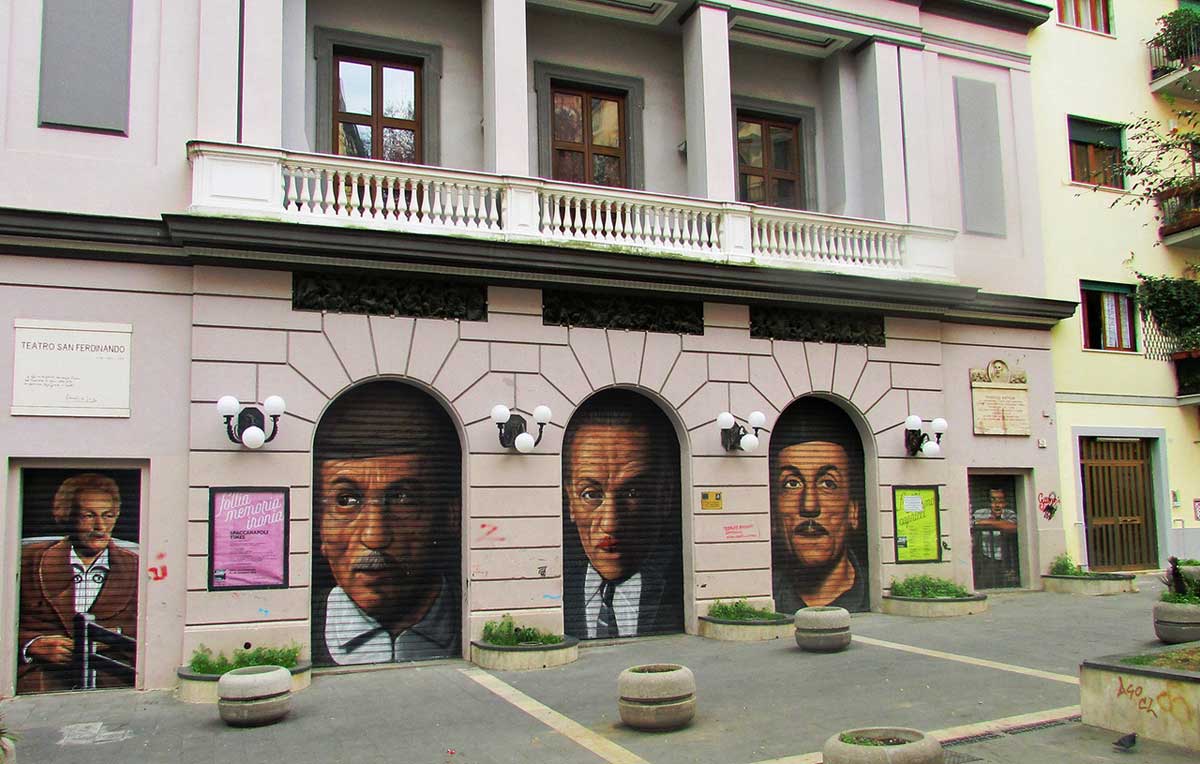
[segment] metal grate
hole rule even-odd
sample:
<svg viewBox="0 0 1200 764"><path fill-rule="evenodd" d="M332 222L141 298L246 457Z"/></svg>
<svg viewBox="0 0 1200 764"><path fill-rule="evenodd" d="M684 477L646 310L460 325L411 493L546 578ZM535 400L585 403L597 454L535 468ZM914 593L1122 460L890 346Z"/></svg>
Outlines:
<svg viewBox="0 0 1200 764"><path fill-rule="evenodd" d="M1176 351L1176 343L1161 331L1156 321L1148 317L1144 317L1141 323L1142 332L1141 336L1144 357L1151 360L1167 361L1171 359L1171 354Z"/></svg>
<svg viewBox="0 0 1200 764"><path fill-rule="evenodd" d="M982 758L960 751L950 750L943 751L943 764L967 764L971 762L976 762L983 761Z"/></svg>
<svg viewBox="0 0 1200 764"><path fill-rule="evenodd" d="M1034 731L1066 725L1068 720L1060 719L1055 720L1018 726L1006 729L1005 733L1011 735L1016 735Z"/></svg>

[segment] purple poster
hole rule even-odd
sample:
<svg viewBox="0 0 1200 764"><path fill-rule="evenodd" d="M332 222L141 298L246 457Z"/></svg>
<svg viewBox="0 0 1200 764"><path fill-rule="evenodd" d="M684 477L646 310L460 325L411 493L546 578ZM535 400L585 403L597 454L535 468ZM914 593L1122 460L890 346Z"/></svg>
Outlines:
<svg viewBox="0 0 1200 764"><path fill-rule="evenodd" d="M287 566L288 550L289 488L210 488L210 541L209 590L284 588L288 585Z"/></svg>

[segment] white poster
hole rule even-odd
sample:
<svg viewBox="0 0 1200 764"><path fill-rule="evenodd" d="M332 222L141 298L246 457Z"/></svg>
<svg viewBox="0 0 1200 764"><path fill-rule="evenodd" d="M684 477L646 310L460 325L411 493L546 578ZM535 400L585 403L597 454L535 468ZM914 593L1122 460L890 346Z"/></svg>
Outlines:
<svg viewBox="0 0 1200 764"><path fill-rule="evenodd" d="M12 415L103 417L130 417L130 373L132 325L124 324L14 319L14 346Z"/></svg>

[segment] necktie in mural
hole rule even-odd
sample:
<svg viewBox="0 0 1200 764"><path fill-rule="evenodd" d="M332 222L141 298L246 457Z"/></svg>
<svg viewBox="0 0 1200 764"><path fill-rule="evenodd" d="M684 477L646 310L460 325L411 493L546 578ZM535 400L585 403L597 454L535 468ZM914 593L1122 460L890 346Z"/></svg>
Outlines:
<svg viewBox="0 0 1200 764"><path fill-rule="evenodd" d="M597 638L619 637L617 622L613 604L613 598L615 591L615 584L609 581L603 581L600 587L601 605L597 623Z"/></svg>

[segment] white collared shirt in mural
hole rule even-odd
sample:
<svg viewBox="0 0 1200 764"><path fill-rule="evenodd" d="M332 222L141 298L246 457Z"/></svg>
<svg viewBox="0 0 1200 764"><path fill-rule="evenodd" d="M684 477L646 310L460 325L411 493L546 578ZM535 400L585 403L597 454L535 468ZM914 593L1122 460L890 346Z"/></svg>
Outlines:
<svg viewBox="0 0 1200 764"><path fill-rule="evenodd" d="M441 592L423 619L393 639L384 627L355 604L341 587L332 588L327 599L327 618L325 630L326 645L334 664L344 665L409 661L445 657L454 646L459 625L454 617L453 604L447 599L448 587L443 580Z"/></svg>
<svg viewBox="0 0 1200 764"><path fill-rule="evenodd" d="M74 585L74 612L83 613L90 611L106 581L110 570L108 549L106 548L96 557L90 565L85 565L72 546L69 555L69 562L72 568Z"/></svg>
<svg viewBox="0 0 1200 764"><path fill-rule="evenodd" d="M613 605L619 636L637 636L638 617L642 586L642 577L640 572L615 585L613 600ZM603 580L597 571L588 563L584 584L585 598L585 614L588 639L597 638L597 627L601 606L601 586Z"/></svg>

